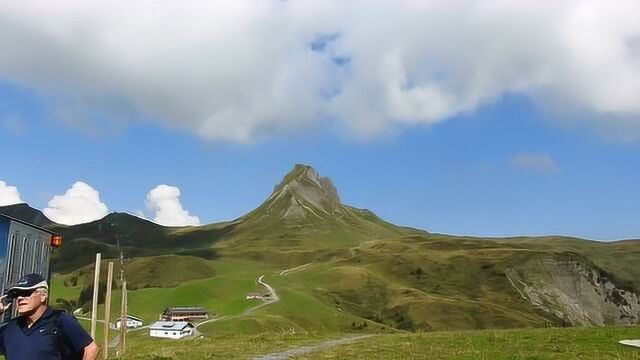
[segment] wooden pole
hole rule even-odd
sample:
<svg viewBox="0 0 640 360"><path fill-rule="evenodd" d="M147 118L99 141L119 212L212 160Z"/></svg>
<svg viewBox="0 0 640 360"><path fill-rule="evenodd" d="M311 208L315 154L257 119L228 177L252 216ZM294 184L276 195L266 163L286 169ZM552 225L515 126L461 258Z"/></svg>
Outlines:
<svg viewBox="0 0 640 360"><path fill-rule="evenodd" d="M102 353L105 360L108 358L109 333L110 327L110 317L111 297L113 274L113 262L108 262L108 270L105 303L104 331L104 344Z"/></svg>
<svg viewBox="0 0 640 360"><path fill-rule="evenodd" d="M121 321L120 332L120 344L119 342L120 348L119 355L120 357L124 356L126 344L126 304L127 300L126 279L122 283L121 307L120 317Z"/></svg>
<svg viewBox="0 0 640 360"><path fill-rule="evenodd" d="M94 281L92 310L91 319L91 338L95 339L96 326L97 318L98 296L99 288L99 281L101 258L101 253L96 253L95 267L94 276Z"/></svg>
<svg viewBox="0 0 640 360"><path fill-rule="evenodd" d="M129 313L128 312L128 291L126 285L126 279L125 282L124 293L125 295L124 300L124 304L125 314ZM123 354L127 353L126 352L126 345L127 329L125 326L125 330L123 340Z"/></svg>

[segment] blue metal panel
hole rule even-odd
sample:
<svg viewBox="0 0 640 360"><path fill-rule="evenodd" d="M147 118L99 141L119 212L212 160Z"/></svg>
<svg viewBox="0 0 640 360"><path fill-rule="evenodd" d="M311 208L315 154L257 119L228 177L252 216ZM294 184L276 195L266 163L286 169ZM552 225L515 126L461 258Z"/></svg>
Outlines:
<svg viewBox="0 0 640 360"><path fill-rule="evenodd" d="M7 250L7 246L9 239L9 235L11 220L5 217L0 215L0 292L4 293L5 288L6 270L8 258ZM4 320L0 319L0 324Z"/></svg>
<svg viewBox="0 0 640 360"><path fill-rule="evenodd" d="M0 215L0 262L4 259L6 255L7 245L9 233L10 224L10 220Z"/></svg>

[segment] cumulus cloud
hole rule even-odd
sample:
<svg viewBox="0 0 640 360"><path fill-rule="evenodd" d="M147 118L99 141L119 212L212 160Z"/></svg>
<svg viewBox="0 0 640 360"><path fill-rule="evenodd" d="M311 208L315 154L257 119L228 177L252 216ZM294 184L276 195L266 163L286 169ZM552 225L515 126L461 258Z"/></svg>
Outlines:
<svg viewBox="0 0 640 360"><path fill-rule="evenodd" d="M25 202L21 200L19 192L15 186L9 186L5 181L0 181L0 206L4 206L19 203Z"/></svg>
<svg viewBox="0 0 640 360"><path fill-rule="evenodd" d="M553 171L559 169L557 164L550 155L539 153L520 153L510 158L510 163L514 166L530 170L539 171Z"/></svg>
<svg viewBox="0 0 640 360"><path fill-rule="evenodd" d="M625 135L640 133L640 3L634 0L606 1L595 0L537 1L416 1L266 0L151 2L58 1L55 6L32 0L3 2L0 7L0 53L12 55L0 57L0 77L36 89L49 98L55 112L72 124L92 119L154 119L172 127L183 129L210 140L249 142L259 137L337 122L357 136L377 136L392 128L435 123L493 102L510 93L527 96L546 109L574 112L597 128L624 128Z"/></svg>
<svg viewBox="0 0 640 360"><path fill-rule="evenodd" d="M100 219L108 214L108 209L106 205L100 201L99 192L84 182L78 181L73 184L72 187L67 190L64 195L56 195L48 202L48 207L43 210L44 215L53 221L61 224L72 225L89 222Z"/></svg>
<svg viewBox="0 0 640 360"><path fill-rule="evenodd" d="M200 225L199 217L190 215L188 211L183 208L179 198L181 193L180 188L163 184L156 187L147 194L146 204L150 211L154 212L153 221L159 224L167 226L183 226Z"/></svg>

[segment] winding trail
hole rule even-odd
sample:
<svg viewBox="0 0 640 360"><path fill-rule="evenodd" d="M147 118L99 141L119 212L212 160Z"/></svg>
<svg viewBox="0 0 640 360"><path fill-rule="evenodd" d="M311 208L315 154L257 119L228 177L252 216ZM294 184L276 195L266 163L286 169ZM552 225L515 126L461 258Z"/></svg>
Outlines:
<svg viewBox="0 0 640 360"><path fill-rule="evenodd" d="M207 323L218 321L228 318L229 317L225 315L225 316L216 317L197 323L194 324L196 328Z"/></svg>
<svg viewBox="0 0 640 360"><path fill-rule="evenodd" d="M293 268L284 270L279 273L280 276L285 276L293 272L299 271L304 269L309 266L313 264L311 263L307 263Z"/></svg>
<svg viewBox="0 0 640 360"><path fill-rule="evenodd" d="M281 301L274 288L267 283L263 281L264 275L261 275L257 280L257 282L265 287L270 294L269 298L263 299L263 303L253 307L247 309L240 314L231 316L227 315L222 316L209 319L199 323L195 324L196 328L207 323L235 318L249 315L256 310L263 307L276 302Z"/></svg>
<svg viewBox="0 0 640 360"><path fill-rule="evenodd" d="M263 281L264 275L261 275L257 281L259 283L263 285L269 291L271 295L269 296L271 297L270 302L268 299L267 302L271 303L276 302L280 300L275 290L268 284L264 282Z"/></svg>
<svg viewBox="0 0 640 360"><path fill-rule="evenodd" d="M264 275L262 275L258 278L257 282L265 287L269 291L270 295L268 299L263 299L264 301L263 303L248 309L243 312L238 316L245 316L250 314L256 310L263 307L280 301L280 299L277 294L275 290L270 285L263 281Z"/></svg>

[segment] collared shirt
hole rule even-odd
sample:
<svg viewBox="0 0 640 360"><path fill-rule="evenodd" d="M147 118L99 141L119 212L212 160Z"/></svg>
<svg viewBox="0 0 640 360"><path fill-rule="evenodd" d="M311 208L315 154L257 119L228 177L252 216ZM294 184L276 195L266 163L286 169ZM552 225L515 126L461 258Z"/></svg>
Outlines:
<svg viewBox="0 0 640 360"><path fill-rule="evenodd" d="M42 315L31 327L27 327L26 316L19 316L6 323L0 331L0 352L5 355L5 360L56 360L63 359L61 352L66 348L67 352L78 353L93 341L89 335L72 316L66 313L59 313L56 325L51 318L55 314L51 308L47 308Z"/></svg>

